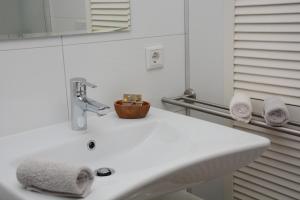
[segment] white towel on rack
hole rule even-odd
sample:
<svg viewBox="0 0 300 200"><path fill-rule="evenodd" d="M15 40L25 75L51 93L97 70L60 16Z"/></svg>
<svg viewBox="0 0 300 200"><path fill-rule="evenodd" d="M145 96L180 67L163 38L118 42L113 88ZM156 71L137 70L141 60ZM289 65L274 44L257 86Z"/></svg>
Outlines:
<svg viewBox="0 0 300 200"><path fill-rule="evenodd" d="M251 121L252 115L252 106L250 98L246 95L241 93L236 93L232 98L230 105L230 113L233 119L243 122L248 123Z"/></svg>
<svg viewBox="0 0 300 200"><path fill-rule="evenodd" d="M273 96L266 99L265 98L264 104L263 117L264 117L267 124L271 126L276 126L276 127L285 125L289 120L289 112L285 103L278 97Z"/></svg>

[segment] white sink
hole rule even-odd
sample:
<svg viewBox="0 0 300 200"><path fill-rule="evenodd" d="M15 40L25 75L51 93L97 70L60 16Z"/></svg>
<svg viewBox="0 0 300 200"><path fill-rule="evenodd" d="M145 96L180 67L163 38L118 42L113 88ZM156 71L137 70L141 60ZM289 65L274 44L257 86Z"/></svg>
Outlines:
<svg viewBox="0 0 300 200"><path fill-rule="evenodd" d="M147 118L138 120L125 120L119 119L114 112L102 118L94 117L89 118L88 123L89 130L85 132L79 132L71 131L67 123L59 124L53 126L30 131L0 139L0 161L1 165L0 176L0 200L41 200L64 199L57 197L44 195L27 191L22 188L17 181L15 174L18 163L29 157L46 158L50 160L85 165L95 170L102 167L114 168L115 173L108 177L97 177L93 186L93 192L85 199L92 200L139 200L150 199L165 193L182 189L226 174L246 165L262 154L269 144L268 139L230 128L158 109L152 108ZM92 140L96 142L96 149L88 150L87 143Z"/></svg>

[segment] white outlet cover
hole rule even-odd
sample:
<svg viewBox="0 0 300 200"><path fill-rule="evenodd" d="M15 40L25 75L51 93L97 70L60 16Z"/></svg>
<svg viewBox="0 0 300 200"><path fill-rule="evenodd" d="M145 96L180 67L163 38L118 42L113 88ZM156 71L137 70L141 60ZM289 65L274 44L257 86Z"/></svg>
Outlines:
<svg viewBox="0 0 300 200"><path fill-rule="evenodd" d="M159 69L164 67L164 49L162 45L158 45L158 46L147 47L146 50L146 66L147 70Z"/></svg>

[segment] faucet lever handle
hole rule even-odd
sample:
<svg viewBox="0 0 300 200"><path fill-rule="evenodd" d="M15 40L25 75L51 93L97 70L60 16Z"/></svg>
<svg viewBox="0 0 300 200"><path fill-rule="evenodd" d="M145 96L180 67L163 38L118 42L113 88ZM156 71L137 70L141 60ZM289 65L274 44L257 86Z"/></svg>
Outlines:
<svg viewBox="0 0 300 200"><path fill-rule="evenodd" d="M87 86L92 88L96 88L98 86L87 81L86 80L85 78L79 77L75 77L77 78L72 78L71 80L71 84L74 84L75 87L80 87Z"/></svg>
<svg viewBox="0 0 300 200"><path fill-rule="evenodd" d="M83 81L83 84L91 88L97 88L97 85L93 84L89 82L85 81L84 83Z"/></svg>
<svg viewBox="0 0 300 200"><path fill-rule="evenodd" d="M87 94L86 87L96 88L97 86L91 83L87 82L85 78L79 77L75 78L73 78L69 81L71 81L71 90L72 95L79 97L81 96L82 97L86 97L86 92Z"/></svg>

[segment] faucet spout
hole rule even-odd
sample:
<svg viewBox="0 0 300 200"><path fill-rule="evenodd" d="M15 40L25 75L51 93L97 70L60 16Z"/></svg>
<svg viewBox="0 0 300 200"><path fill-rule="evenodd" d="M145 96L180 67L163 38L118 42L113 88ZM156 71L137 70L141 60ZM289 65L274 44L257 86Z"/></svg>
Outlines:
<svg viewBox="0 0 300 200"><path fill-rule="evenodd" d="M110 112L111 112L110 107L106 105L89 98L86 98L86 111L92 112L97 114L99 116L103 116Z"/></svg>

